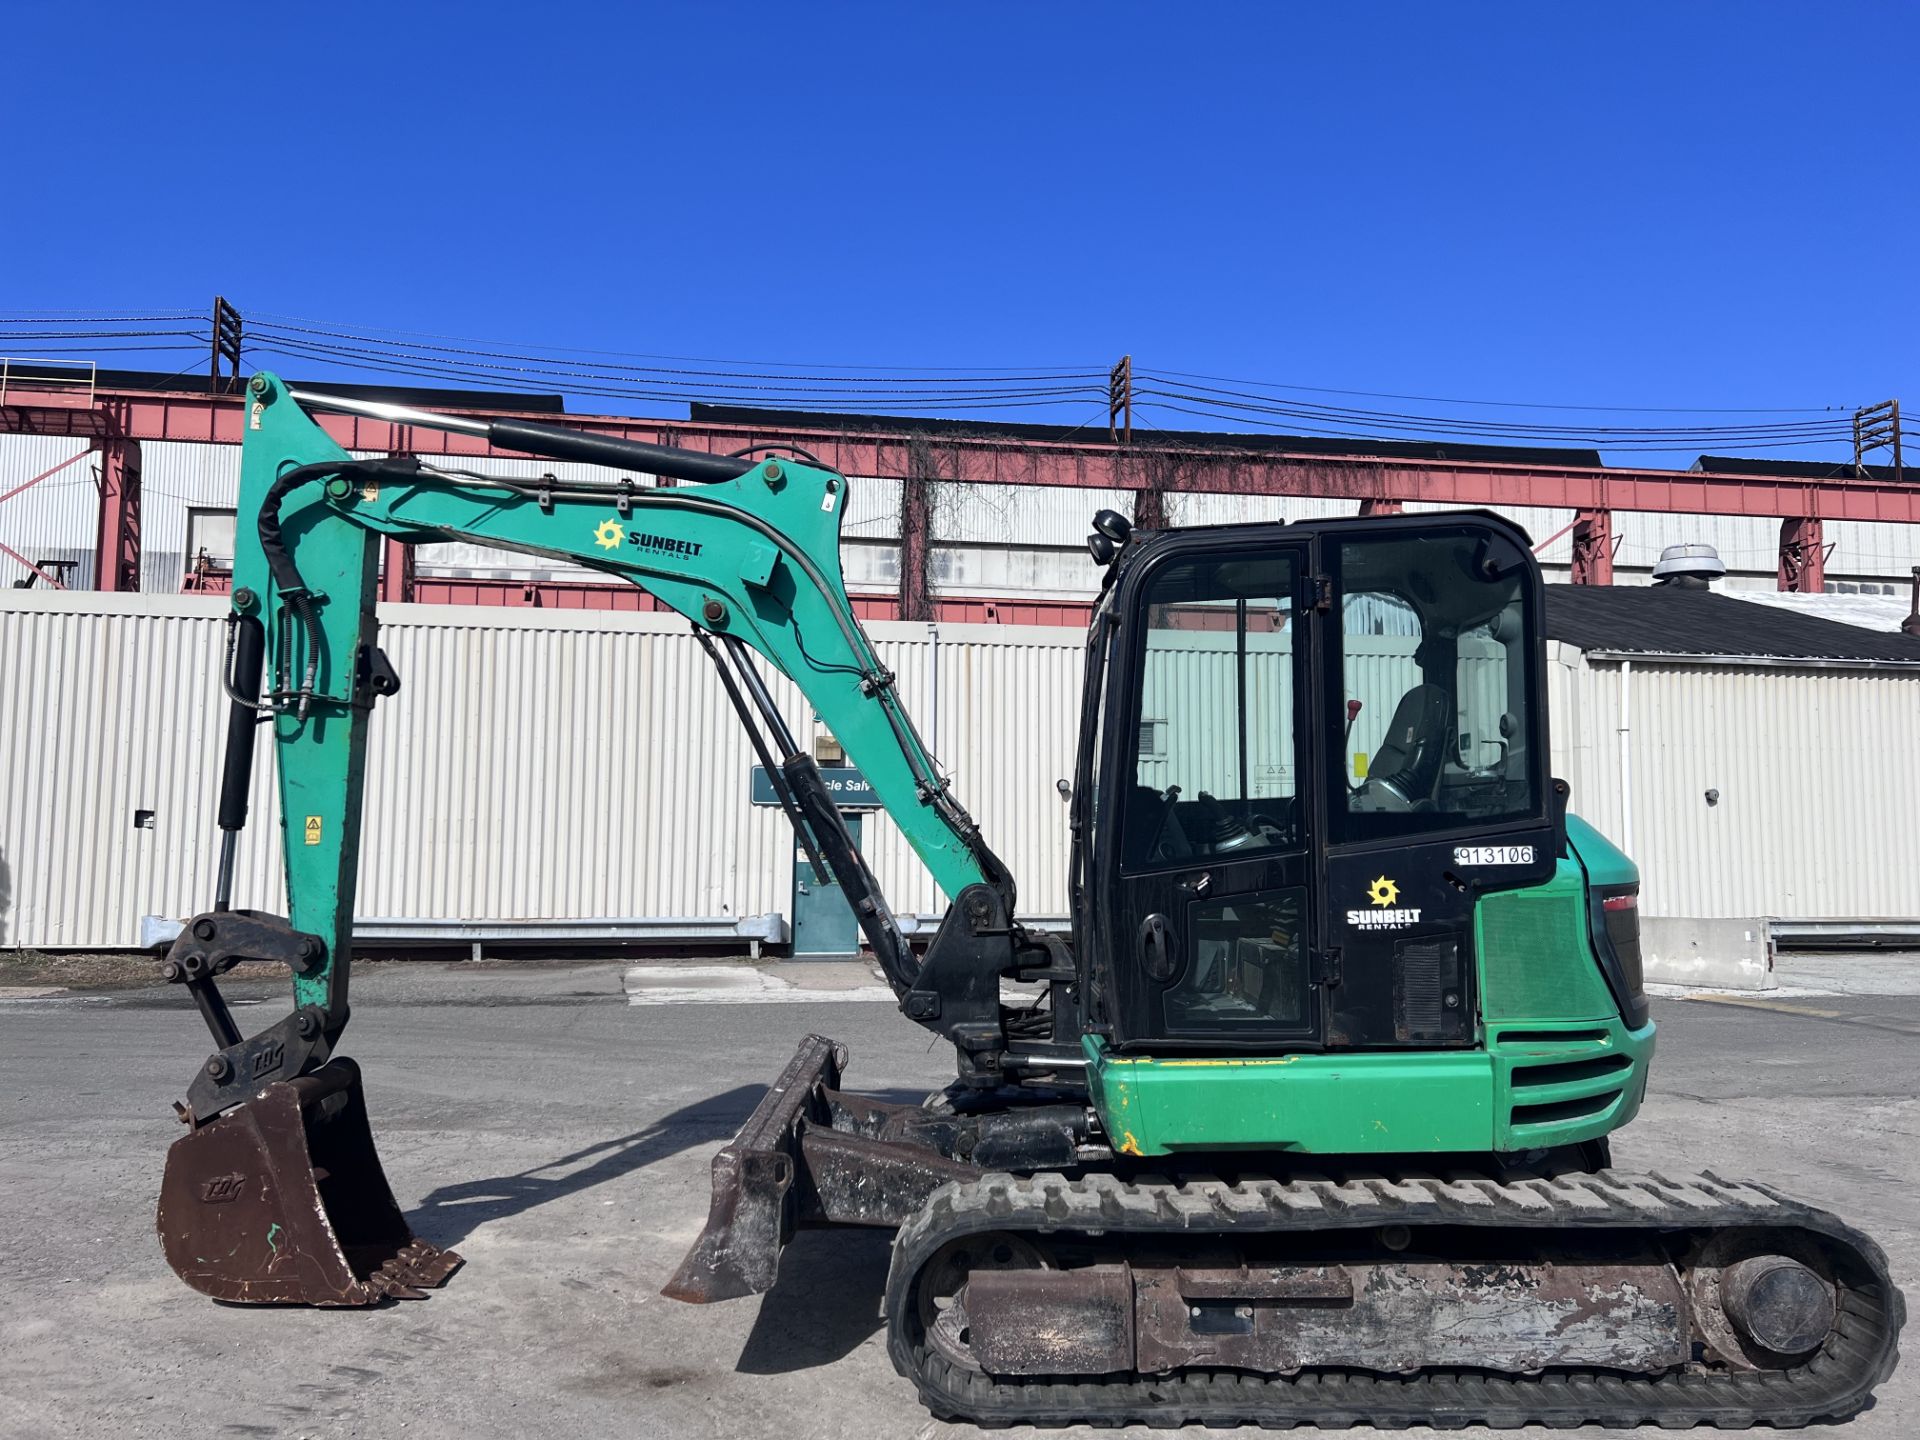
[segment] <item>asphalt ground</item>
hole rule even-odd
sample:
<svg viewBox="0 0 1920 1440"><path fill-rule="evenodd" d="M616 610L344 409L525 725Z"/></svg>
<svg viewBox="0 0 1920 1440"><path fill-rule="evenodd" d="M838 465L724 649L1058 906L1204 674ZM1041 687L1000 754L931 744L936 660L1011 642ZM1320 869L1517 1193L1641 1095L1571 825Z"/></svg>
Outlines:
<svg viewBox="0 0 1920 1440"><path fill-rule="evenodd" d="M920 1437L976 1433L930 1421L885 1356L878 1304L889 1252L885 1233L804 1232L786 1253L777 1287L764 1298L687 1308L657 1294L706 1216L710 1155L729 1137L805 1033L816 1030L851 1045L850 1086L916 1099L950 1074L948 1053L885 1004L830 998L761 1003L751 985L726 998L629 1005L621 966L380 966L359 985L347 1050L363 1063L376 1134L394 1190L421 1236L462 1251L468 1264L431 1298L368 1311L222 1308L187 1290L164 1265L152 1226L175 1100L208 1047L197 1017L176 991L92 992L0 1000L0 1436L407 1436ZM1663 1033L1646 1108L1614 1144L1619 1168L1757 1177L1835 1211L1879 1238L1908 1294L1920 1298L1918 987L1890 982L1907 993L1803 994L1656 1002ZM1920 1376L1910 1361L1845 1433L1850 1439L1920 1434ZM236 984L243 1027L258 1028L284 1006L284 982Z"/></svg>

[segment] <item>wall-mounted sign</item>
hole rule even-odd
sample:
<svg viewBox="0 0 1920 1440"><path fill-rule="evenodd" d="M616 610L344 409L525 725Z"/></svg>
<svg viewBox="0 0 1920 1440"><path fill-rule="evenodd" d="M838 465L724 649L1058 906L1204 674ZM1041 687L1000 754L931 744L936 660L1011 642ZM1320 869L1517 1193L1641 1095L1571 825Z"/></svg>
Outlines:
<svg viewBox="0 0 1920 1440"><path fill-rule="evenodd" d="M858 769L850 766L821 767L822 777L838 808L848 810L872 810L882 808L877 795ZM751 804L758 806L777 806L779 801L770 777L764 767L756 765L751 768Z"/></svg>

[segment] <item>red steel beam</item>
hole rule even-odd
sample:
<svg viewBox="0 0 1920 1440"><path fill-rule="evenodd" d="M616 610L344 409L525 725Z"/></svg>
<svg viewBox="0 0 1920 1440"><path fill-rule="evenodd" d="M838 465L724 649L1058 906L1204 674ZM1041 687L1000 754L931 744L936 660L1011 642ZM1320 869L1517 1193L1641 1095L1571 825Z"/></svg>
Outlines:
<svg viewBox="0 0 1920 1440"><path fill-rule="evenodd" d="M1603 511L1580 511L1572 525L1570 576L1572 584L1611 585L1613 581L1613 537L1611 512Z"/></svg>
<svg viewBox="0 0 1920 1440"><path fill-rule="evenodd" d="M140 588L141 445L137 439L114 438L96 441L100 459L95 588L104 592L137 592Z"/></svg>
<svg viewBox="0 0 1920 1440"><path fill-rule="evenodd" d="M0 504L50 478L54 475L76 463L88 458L94 452L89 449L84 449L64 460L59 462L27 480L5 491L0 493Z"/></svg>
<svg viewBox="0 0 1920 1440"><path fill-rule="evenodd" d="M1786 592L1819 593L1824 589L1824 569L1826 550L1822 523L1819 519L1789 518L1782 521L1777 568L1777 589Z"/></svg>
<svg viewBox="0 0 1920 1440"><path fill-rule="evenodd" d="M1180 463L1155 466L1159 483L1172 490L1342 497L1361 502L1424 501L1449 504L1920 523L1920 489L1864 477L1815 480L1777 476L1267 452L1178 447L1159 453ZM13 387L0 414L0 432L239 443L246 420L244 397L101 391L93 408L80 408L51 391L42 402L33 391ZM1142 451L1098 441L1040 441L984 436L936 436L931 443L942 478L971 482L1148 490ZM768 440L799 443L848 475L900 477L910 473L909 448L930 437L568 414L563 423L589 431L721 454ZM502 454L475 437L327 413L319 419L330 434L349 449L457 456Z"/></svg>
<svg viewBox="0 0 1920 1440"><path fill-rule="evenodd" d="M51 573L9 546L0 542L0 553L14 560L46 581L55 589L66 589L65 583L56 575Z"/></svg>
<svg viewBox="0 0 1920 1440"><path fill-rule="evenodd" d="M378 588L378 599L389 602L408 602L415 599L416 581L415 546L388 537L382 541L382 556Z"/></svg>

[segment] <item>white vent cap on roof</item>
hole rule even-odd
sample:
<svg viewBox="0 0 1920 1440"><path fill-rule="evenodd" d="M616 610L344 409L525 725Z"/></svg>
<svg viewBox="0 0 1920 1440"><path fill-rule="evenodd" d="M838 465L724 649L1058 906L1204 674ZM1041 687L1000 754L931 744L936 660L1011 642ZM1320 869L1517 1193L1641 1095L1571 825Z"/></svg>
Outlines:
<svg viewBox="0 0 1920 1440"><path fill-rule="evenodd" d="M1682 543L1664 548L1652 571L1655 581L1672 580L1687 577L1709 580L1726 575L1726 568L1712 545L1703 543Z"/></svg>

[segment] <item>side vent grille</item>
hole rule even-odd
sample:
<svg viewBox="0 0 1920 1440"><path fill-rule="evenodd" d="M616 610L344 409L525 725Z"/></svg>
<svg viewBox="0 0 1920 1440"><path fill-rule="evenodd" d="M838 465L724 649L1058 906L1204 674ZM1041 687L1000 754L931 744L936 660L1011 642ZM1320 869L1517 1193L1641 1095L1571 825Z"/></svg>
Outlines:
<svg viewBox="0 0 1920 1440"><path fill-rule="evenodd" d="M1530 1126L1562 1125L1583 1120L1604 1118L1621 1104L1632 1069L1632 1058L1620 1053L1569 1060L1555 1060L1549 1052L1536 1063L1516 1062L1510 1071L1511 1125L1518 1131ZM1540 1037L1560 1041L1571 1038L1566 1031ZM1510 1031L1500 1038L1510 1045L1518 1036Z"/></svg>
<svg viewBox="0 0 1920 1440"><path fill-rule="evenodd" d="M1619 1090L1605 1095L1531 1105L1516 1105L1512 1111L1512 1124L1516 1127L1544 1124L1560 1124L1603 1115L1619 1100Z"/></svg>
<svg viewBox="0 0 1920 1440"><path fill-rule="evenodd" d="M1467 1035L1465 999L1459 946L1453 938L1399 941L1394 949L1394 1007L1395 1039L1401 1042L1442 1042L1463 1040Z"/></svg>
<svg viewBox="0 0 1920 1440"><path fill-rule="evenodd" d="M1546 1045L1583 1047L1607 1043L1611 1037L1605 1029L1539 1030L1499 1030L1495 1036L1495 1043L1502 1046L1523 1045Z"/></svg>
<svg viewBox="0 0 1920 1440"><path fill-rule="evenodd" d="M1624 1055L1613 1055L1594 1059L1516 1068L1511 1082L1516 1093L1530 1088L1593 1080L1604 1081L1631 1068L1631 1059Z"/></svg>

